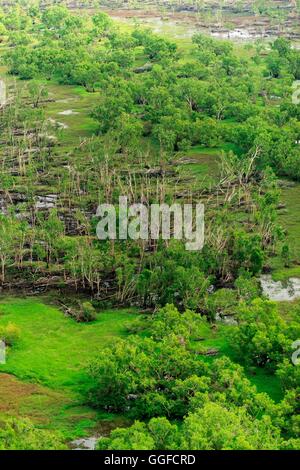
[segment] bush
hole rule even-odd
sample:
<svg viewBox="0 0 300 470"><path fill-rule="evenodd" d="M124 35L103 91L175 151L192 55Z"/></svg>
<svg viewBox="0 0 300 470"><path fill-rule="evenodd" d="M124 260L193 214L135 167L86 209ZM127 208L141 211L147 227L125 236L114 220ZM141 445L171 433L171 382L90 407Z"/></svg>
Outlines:
<svg viewBox="0 0 300 470"><path fill-rule="evenodd" d="M0 326L0 340L5 342L5 344L9 346L13 346L20 338L21 332L19 328L15 325L11 323L7 324L9 325L4 326Z"/></svg>
<svg viewBox="0 0 300 470"><path fill-rule="evenodd" d="M83 303L79 305L79 309L74 312L72 316L74 317L77 322L82 323L89 323L96 320L97 316L97 315L96 311L91 303L92 302L81 302Z"/></svg>
<svg viewBox="0 0 300 470"><path fill-rule="evenodd" d="M271 422L270 418L265 416L261 419L250 416L243 407L234 407L227 409L223 404L207 402L202 406L184 418L183 425L173 424L166 417L153 418L147 424L137 421L129 428L119 428L114 430L109 438L101 438L98 444L98 450L134 450L138 449L151 450L171 450L180 449L203 450L254 450L261 449L272 450L282 446L287 449L296 449L299 444L299 440L295 439L283 442L280 436L279 431Z"/></svg>
<svg viewBox="0 0 300 470"><path fill-rule="evenodd" d="M91 405L102 410L127 414L135 419L146 418L168 414L175 417L182 416L187 410L183 404L180 410L174 399L174 394L179 380L184 380L193 375L206 375L207 367L195 354L191 354L179 340L172 334L168 334L159 344L150 338L141 338L137 336L132 336L127 340L116 339L113 344L101 351L98 356L90 365L88 371L91 386L88 391L88 399Z"/></svg>
<svg viewBox="0 0 300 470"><path fill-rule="evenodd" d="M62 442L62 437L58 434L37 428L27 419L6 418L0 421L0 450L62 450L67 448Z"/></svg>
<svg viewBox="0 0 300 470"><path fill-rule="evenodd" d="M229 289L220 289L211 295L207 297L206 306L207 306L208 316L213 320L215 320L218 314L222 316L230 315L234 315L237 305L237 294L235 290Z"/></svg>
<svg viewBox="0 0 300 470"><path fill-rule="evenodd" d="M153 315L152 322L150 326L150 332L153 338L158 341L162 340L166 336L173 334L185 344L187 344L193 340L198 340L202 337L209 336L210 332L210 327L207 321L206 317L202 317L201 315L187 309L184 313L180 313L174 305L167 304L164 308L161 309Z"/></svg>
<svg viewBox="0 0 300 470"><path fill-rule="evenodd" d="M249 305L242 303L238 309L238 315L239 327L232 332L231 339L232 347L243 361L249 365L264 367L271 372L275 372L278 364L291 353L291 345L293 340L297 338L298 331L294 328L288 328L286 324L279 314L278 309L275 303L260 299L256 299Z"/></svg>
<svg viewBox="0 0 300 470"><path fill-rule="evenodd" d="M81 305L81 309L80 316L78 320L78 321L85 322L91 322L96 320L96 311L92 304L91 303L87 301L88 302L83 302Z"/></svg>
<svg viewBox="0 0 300 470"><path fill-rule="evenodd" d="M141 315L140 317L133 321L132 321L125 323L125 327L127 332L131 334L138 334L145 331L149 325L149 320L150 320L149 316L143 316Z"/></svg>
<svg viewBox="0 0 300 470"><path fill-rule="evenodd" d="M67 316L68 316L72 318L77 322L81 323L86 323L91 322L96 320L96 311L91 302L87 301L83 302L79 301L75 302L71 305L70 306L62 304L64 312Z"/></svg>

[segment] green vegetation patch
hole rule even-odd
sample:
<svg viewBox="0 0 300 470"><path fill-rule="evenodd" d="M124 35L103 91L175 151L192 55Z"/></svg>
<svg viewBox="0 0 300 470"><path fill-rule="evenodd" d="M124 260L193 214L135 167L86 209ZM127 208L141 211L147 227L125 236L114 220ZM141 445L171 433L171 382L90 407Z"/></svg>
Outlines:
<svg viewBox="0 0 300 470"><path fill-rule="evenodd" d="M99 350L113 341L116 336L121 337L126 335L125 324L134 319L137 313L133 310L117 310L101 312L97 315L97 321L87 324L77 323L72 319L65 317L63 313L56 308L45 304L37 299L28 298L26 299L9 299L0 303L0 325L4 325L10 322L18 326L21 331L21 338L15 347L9 350L7 364L0 366L0 371L10 373L24 380L33 381L57 389L69 387L78 390L85 385L84 369Z"/></svg>

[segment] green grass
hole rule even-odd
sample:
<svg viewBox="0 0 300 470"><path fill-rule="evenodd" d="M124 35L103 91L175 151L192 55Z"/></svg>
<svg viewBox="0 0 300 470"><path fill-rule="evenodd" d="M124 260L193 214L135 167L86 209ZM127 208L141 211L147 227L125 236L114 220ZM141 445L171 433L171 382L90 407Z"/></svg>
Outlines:
<svg viewBox="0 0 300 470"><path fill-rule="evenodd" d="M250 371L245 371L247 377L253 385L255 385L259 393L267 393L275 402L280 402L283 398L284 394L279 380L275 375L267 374L263 368L257 367Z"/></svg>
<svg viewBox="0 0 300 470"><path fill-rule="evenodd" d="M287 231L287 240L292 250L292 256L299 260L300 260L300 196L300 184L296 184L293 186L289 187L282 190L282 202L286 205L286 209L281 213L279 219L282 224Z"/></svg>
<svg viewBox="0 0 300 470"><path fill-rule="evenodd" d="M295 267L288 268L284 268L275 270L272 274L274 281L286 281L291 278L300 278L300 266L293 266Z"/></svg>
<svg viewBox="0 0 300 470"><path fill-rule="evenodd" d="M0 405L0 415L17 416L26 416L33 420L38 426L60 431L67 441L92 433L96 426L100 433L106 433L114 427L124 424L124 418L106 413L99 413L84 404L84 392L89 383L85 369L99 350L113 342L116 337L125 337L127 333L125 324L136 318L136 311L128 309L103 311L98 313L96 321L89 324L78 323L67 317L55 307L47 305L43 298L10 298L0 301L0 325L5 325L10 322L20 327L21 335L19 342L8 351L6 364L0 366L0 394L2 398Z"/></svg>
<svg viewBox="0 0 300 470"><path fill-rule="evenodd" d="M79 140L94 135L97 129L97 123L90 115L93 108L96 104L100 93L89 93L81 86L59 85L53 82L49 82L48 86L49 96L56 101L48 103L45 107L45 113L47 117L64 124L68 127L60 131L60 144L65 148L73 148L75 143L79 143ZM75 114L65 115L61 115L60 113L71 109Z"/></svg>
<svg viewBox="0 0 300 470"><path fill-rule="evenodd" d="M279 211L279 222L286 232L286 237L284 242L288 244L290 249L291 265L289 268L284 267L284 260L280 257L280 253L275 257L270 259L270 264L273 270L272 275L275 281L284 281L292 277L300 277L300 217L300 184L295 184L282 189L281 201L285 206L285 208Z"/></svg>
<svg viewBox="0 0 300 470"><path fill-rule="evenodd" d="M0 366L0 371L8 372L24 380L33 381L59 390L63 388L70 387L77 390L86 383L84 370L97 352L107 345L117 337L126 336L125 323L134 319L136 315L134 311L124 310L100 312L96 321L88 324L76 323L73 319L65 317L62 312L55 308L35 299L28 298L26 299L10 299L0 303L0 325L4 325L10 322L17 325L21 330L21 338L17 345L9 351L7 364Z"/></svg>
<svg viewBox="0 0 300 470"><path fill-rule="evenodd" d="M229 143L225 143L219 147L204 147L200 145L195 146L188 150L184 154L183 161L179 165L179 171L183 177L192 177L196 186L202 188L208 188L215 185L218 181L220 176L220 164L222 152L227 152L232 151L236 154L240 154L240 150L234 145ZM191 163L185 163L184 160L191 160Z"/></svg>
<svg viewBox="0 0 300 470"><path fill-rule="evenodd" d="M182 177L193 177L195 186L200 186L206 188L212 185L217 181L219 170L219 162L221 150L213 148L206 148L199 146L195 146L184 153L184 156L178 166L179 171Z"/></svg>
<svg viewBox="0 0 300 470"><path fill-rule="evenodd" d="M300 304L300 300L299 298L292 301L290 301L278 302L278 308L280 313L285 321L290 321L295 320L295 316L299 315Z"/></svg>

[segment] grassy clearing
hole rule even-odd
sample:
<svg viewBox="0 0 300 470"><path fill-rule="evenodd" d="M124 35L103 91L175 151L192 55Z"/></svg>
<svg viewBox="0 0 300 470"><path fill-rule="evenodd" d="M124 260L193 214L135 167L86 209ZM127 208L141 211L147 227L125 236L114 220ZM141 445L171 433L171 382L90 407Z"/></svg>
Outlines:
<svg viewBox="0 0 300 470"><path fill-rule="evenodd" d="M9 351L7 364L1 366L0 370L10 373L24 380L33 381L57 389L69 388L80 390L86 383L86 377L82 371L101 348L108 345L115 337L126 336L125 324L136 317L136 312L128 310L108 311L99 313L97 321L87 324L77 323L73 320L64 316L58 309L35 299L29 298L25 299L9 299L0 303L0 325L6 324L10 322L16 324L21 330L21 338L18 344Z"/></svg>
<svg viewBox="0 0 300 470"><path fill-rule="evenodd" d="M300 235L299 237L300 229L300 184L296 184L288 188L282 189L282 202L286 205L286 209L282 213L280 216L280 221L287 230L287 240L292 250L292 255L296 260L300 260Z"/></svg>
<svg viewBox="0 0 300 470"><path fill-rule="evenodd" d="M184 155L179 163L179 171L183 177L193 177L196 188L208 188L218 183L220 175L220 164L223 152L232 152L239 154L240 150L234 145L229 143L225 143L219 147L204 147L200 145L195 146L185 152Z"/></svg>
<svg viewBox="0 0 300 470"><path fill-rule="evenodd" d="M98 412L82 404L78 396L70 391L65 390L61 391L55 390L39 385L22 381L10 374L0 373L0 395L2 399L0 406L0 417L13 417L17 416L29 418L37 427L55 431L59 431L67 442L77 438L85 436L95 432L105 436L115 427L127 425L127 420L121 416L105 413Z"/></svg>
<svg viewBox="0 0 300 470"><path fill-rule="evenodd" d="M16 324L21 330L21 339L8 353L7 363L0 366L0 396L4 398L0 406L0 414L13 416L18 415L30 417L34 422L43 427L60 430L67 440L83 435L90 429L96 426L104 432L116 425L120 425L124 418L104 413L98 413L82 404L82 394L88 384L86 375L84 371L90 360L105 346L118 337L124 337L128 334L124 325L137 317L134 310L115 310L100 312L96 321L90 324L78 324L74 320L67 318L56 308L45 304L43 299L30 298L22 299L11 298L0 301L0 325L5 325L10 322Z"/></svg>
<svg viewBox="0 0 300 470"><path fill-rule="evenodd" d="M272 274L275 281L284 281L292 277L300 277L300 235L300 184L295 184L286 188L282 189L281 201L285 206L285 208L279 212L279 221L286 232L286 243L289 245L291 253L291 261L292 259L291 267L287 268L283 266L283 260L278 256L272 259L271 260L271 267L274 269Z"/></svg>
<svg viewBox="0 0 300 470"><path fill-rule="evenodd" d="M90 116L91 111L97 102L99 95L98 93L89 93L84 88L79 86L61 85L52 82L48 83L49 97L56 101L48 103L45 109L46 116L67 127L60 131L60 144L65 148L73 148L79 140L86 137L90 137L97 131L97 124ZM70 114L62 114L60 113L70 112Z"/></svg>
<svg viewBox="0 0 300 470"><path fill-rule="evenodd" d="M204 187L208 187L216 182L218 175L218 164L220 157L220 150L218 149L205 148L198 146L187 151L180 167L180 171L183 177L187 176L191 176L195 179L195 183L199 186Z"/></svg>
<svg viewBox="0 0 300 470"><path fill-rule="evenodd" d="M10 374L0 373L0 395L2 398L0 406L0 416L17 416L26 417L33 421L38 427L54 430L59 430L64 436L68 440L84 435L90 428L94 428L97 422L98 417L96 412L80 404L78 400L70 393L50 389L36 384L23 382Z"/></svg>
<svg viewBox="0 0 300 470"><path fill-rule="evenodd" d="M300 276L300 266L295 266L290 268L276 269L272 274L274 281L283 281L283 282L288 280L291 278L299 278Z"/></svg>
<svg viewBox="0 0 300 470"><path fill-rule="evenodd" d="M278 307L280 312L282 316L286 321L290 321L294 319L295 310L297 314L298 311L299 313L300 303L300 299L296 299L292 301L290 301L278 302Z"/></svg>
<svg viewBox="0 0 300 470"><path fill-rule="evenodd" d="M246 371L246 375L252 384L256 386L257 390L262 393L266 393L276 402L280 402L283 397L283 391L281 387L279 379L275 376L266 373L264 369L256 367L250 371Z"/></svg>

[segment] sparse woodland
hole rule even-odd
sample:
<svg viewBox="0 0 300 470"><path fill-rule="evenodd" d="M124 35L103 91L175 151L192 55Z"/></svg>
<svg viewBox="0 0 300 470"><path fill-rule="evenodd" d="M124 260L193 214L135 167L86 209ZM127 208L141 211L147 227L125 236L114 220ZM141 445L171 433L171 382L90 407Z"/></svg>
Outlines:
<svg viewBox="0 0 300 470"><path fill-rule="evenodd" d="M156 34L148 27L119 24L92 2L57 4L19 1L0 10L0 77L6 88L6 99L0 108L0 338L8 347L8 363L0 368L0 388L8 373L66 394L57 401L78 399L82 405L103 414L114 423L99 438L98 449L222 450L299 449L299 367L292 364L293 343L300 338L299 303L293 303L289 308L268 300L260 289L260 275L270 272L280 280L299 276L300 245L293 231L299 220L293 211L293 190L297 192L300 179L300 106L292 102L293 82L300 80L300 53L284 35L270 42L258 40L244 46L198 33L184 46L177 38ZM100 241L96 237L97 208L100 203L116 203L125 194L131 203L203 203L205 207L205 244L202 252L188 252L180 240ZM89 415L90 425L78 425L75 431L67 421L54 426L50 416L43 430L31 414L9 411L2 415L0 407L0 449L67 449L70 439L92 434L98 419ZM81 370L74 372L74 364L61 364L50 355L47 372L39 359L22 367L22 348L32 347L38 357L35 322L41 326L40 348L47 347L47 333L52 334L57 347L74 349L72 334L84 344L86 328L90 328L91 343L87 342L83 356L76 357ZM253 15L272 15L280 2L249 2ZM200 14L210 8L205 2L174 2L167 2L167 8L188 4ZM10 296L30 297L15 305ZM104 334L100 352L96 349L97 337ZM290 9L297 16L299 6L296 2ZM45 306L35 305L38 297Z"/></svg>

